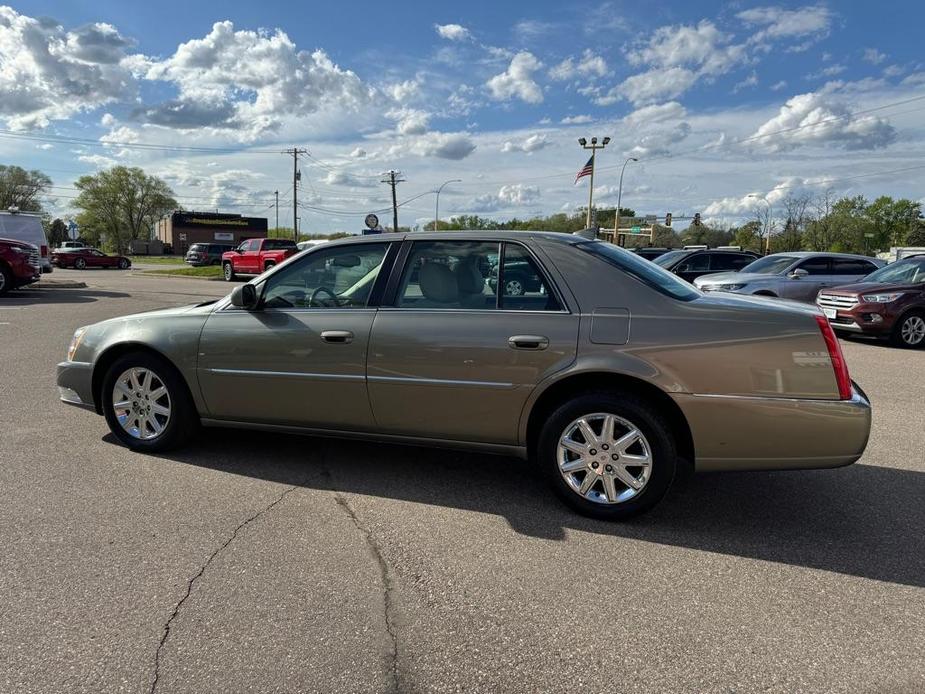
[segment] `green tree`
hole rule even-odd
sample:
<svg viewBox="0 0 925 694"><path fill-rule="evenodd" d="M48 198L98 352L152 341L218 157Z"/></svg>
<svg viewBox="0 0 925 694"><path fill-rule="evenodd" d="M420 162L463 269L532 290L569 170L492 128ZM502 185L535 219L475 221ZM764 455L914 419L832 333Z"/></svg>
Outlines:
<svg viewBox="0 0 925 694"><path fill-rule="evenodd" d="M168 212L177 208L177 203L169 186L160 178L148 175L140 168L117 166L94 175L81 176L74 184L80 192L73 205L81 210L77 221L89 239L95 237L117 252L124 253L133 239L149 239L151 228L158 219Z"/></svg>
<svg viewBox="0 0 925 694"><path fill-rule="evenodd" d="M880 196L866 207L866 233L873 233L874 237L870 241L871 247L881 250L886 250L892 246L905 246L907 236L916 226L917 222L921 217L921 203L906 199L895 200L888 196Z"/></svg>
<svg viewBox="0 0 925 694"><path fill-rule="evenodd" d="M733 230L733 244L739 246L744 250L748 250L760 253L762 250L762 223L758 220L752 220Z"/></svg>
<svg viewBox="0 0 925 694"><path fill-rule="evenodd" d="M21 211L30 212L42 212L40 197L47 192L53 181L45 174L36 170L28 171L18 166L12 166L0 165L0 209L6 210L10 207L18 207Z"/></svg>
<svg viewBox="0 0 925 694"><path fill-rule="evenodd" d="M915 247L925 247L925 222L919 220L914 229L910 231L905 240L905 245Z"/></svg>
<svg viewBox="0 0 925 694"><path fill-rule="evenodd" d="M64 241L68 240L68 228L66 223L60 218L55 218L51 223L47 231L48 240L50 247L55 248L59 247Z"/></svg>

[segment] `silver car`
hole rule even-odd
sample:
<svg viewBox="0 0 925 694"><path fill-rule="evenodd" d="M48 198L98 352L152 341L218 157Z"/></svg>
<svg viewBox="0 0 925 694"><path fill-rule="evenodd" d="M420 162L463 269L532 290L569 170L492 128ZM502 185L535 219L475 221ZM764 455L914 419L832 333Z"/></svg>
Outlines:
<svg viewBox="0 0 925 694"><path fill-rule="evenodd" d="M702 276L694 280L695 286L704 291L721 291L791 299L806 302L814 302L819 291L824 288L854 283L884 265L884 261L866 256L835 253L801 252L784 252L767 256L754 261L737 272L720 273Z"/></svg>
<svg viewBox="0 0 925 694"><path fill-rule="evenodd" d="M563 234L458 232L391 234L331 242L294 256L218 301L118 318L77 329L56 377L61 400L103 414L115 438L136 451L155 452L184 444L201 425L457 447L531 458L564 500L580 512L607 519L627 518L657 504L681 470L754 470L837 467L857 461L867 443L871 418L870 402L853 384L830 324L815 307L717 293L706 295L658 266L611 244ZM506 290L507 273L530 279L516 293Z"/></svg>

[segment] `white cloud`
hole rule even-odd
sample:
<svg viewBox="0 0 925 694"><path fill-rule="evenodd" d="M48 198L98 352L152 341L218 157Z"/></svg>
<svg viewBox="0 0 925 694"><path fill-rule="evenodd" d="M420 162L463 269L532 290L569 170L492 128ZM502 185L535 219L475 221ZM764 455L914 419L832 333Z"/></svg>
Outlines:
<svg viewBox="0 0 925 694"><path fill-rule="evenodd" d="M805 80L817 80L817 79L834 77L844 72L847 68L841 64L833 64L817 71L806 75Z"/></svg>
<svg viewBox="0 0 925 694"><path fill-rule="evenodd" d="M661 128L653 130L639 137L636 145L628 151L627 155L641 158L650 157L654 155L668 153L671 145L679 143L688 137L691 132L690 124L682 121L673 127L668 129Z"/></svg>
<svg viewBox="0 0 925 694"><path fill-rule="evenodd" d="M350 153L350 157L356 159L362 159L367 157L367 151L361 147L357 147Z"/></svg>
<svg viewBox="0 0 925 694"><path fill-rule="evenodd" d="M533 78L533 73L541 68L542 64L531 52L523 51L513 57L507 70L491 78L486 84L494 100L505 101L516 97L525 102L534 104L543 102L543 95L542 90Z"/></svg>
<svg viewBox="0 0 925 694"><path fill-rule="evenodd" d="M133 42L125 38L110 24L97 23L69 30L49 19L35 19L18 13L10 7L0 6L0 100L0 115L11 129L22 130L48 126L51 121L66 119L77 113L130 97L135 93L136 85L131 71L124 64Z"/></svg>
<svg viewBox="0 0 925 694"><path fill-rule="evenodd" d="M730 44L731 37L718 29L711 21L703 20L696 26L664 26L657 29L646 45L629 52L628 57L631 63L638 65L645 64L667 68L685 66L696 69L705 74L715 75L727 72L745 58L745 46Z"/></svg>
<svg viewBox="0 0 925 694"><path fill-rule="evenodd" d="M837 101L830 93L814 92L795 96L788 100L777 115L760 126L753 136L756 146L773 151L786 151L806 146L820 146L832 144L850 150L865 150L885 147L896 139L896 131L888 121L878 116L870 115L855 117L850 109Z"/></svg>
<svg viewBox="0 0 925 694"><path fill-rule="evenodd" d="M422 135L418 135L390 148L390 153L394 156L408 153L423 157L434 157L452 160L462 160L474 152L477 145L467 133L451 133L429 132Z"/></svg>
<svg viewBox="0 0 925 694"><path fill-rule="evenodd" d="M371 178L361 179L348 172L340 170L332 170L327 173L322 182L328 185L332 185L356 187L376 187L377 184Z"/></svg>
<svg viewBox="0 0 925 694"><path fill-rule="evenodd" d="M816 40L828 35L834 14L822 4L790 10L777 6L758 7L739 12L736 16L748 25L761 28L751 38L752 43L765 44L770 40L776 39L812 37Z"/></svg>
<svg viewBox="0 0 925 694"><path fill-rule="evenodd" d="M666 103L642 107L627 115L623 120L624 125L633 128L666 121L680 119L686 116L686 109L678 102L672 101Z"/></svg>
<svg viewBox="0 0 925 694"><path fill-rule="evenodd" d="M533 134L520 141L507 140L502 144L501 151L506 153L513 152L517 152L532 153L548 147L551 143L546 134Z"/></svg>
<svg viewBox="0 0 925 694"><path fill-rule="evenodd" d="M568 125L584 124L592 122L595 120L592 116L585 114L570 116L562 118L560 122L561 124Z"/></svg>
<svg viewBox="0 0 925 694"><path fill-rule="evenodd" d="M726 197L712 201L704 207L702 213L703 217L716 217L726 215L741 216L751 214L759 210L763 210L765 206L764 199L772 207L781 203L789 196L795 196L805 193L815 193L831 185L833 180L831 176L819 177L787 177L781 180L766 192L754 191L740 197Z"/></svg>
<svg viewBox="0 0 925 694"><path fill-rule="evenodd" d="M417 135L427 132L431 114L425 111L417 109L400 108L392 110L386 113L387 116L397 121L397 130L399 134L406 135Z"/></svg>
<svg viewBox="0 0 925 694"><path fill-rule="evenodd" d="M383 90L387 95L397 102L404 103L420 94L421 84L417 79L411 79L387 85Z"/></svg>
<svg viewBox="0 0 925 694"><path fill-rule="evenodd" d="M776 83L770 87L770 91L779 91L787 87L788 83L786 80L781 80Z"/></svg>
<svg viewBox="0 0 925 694"><path fill-rule="evenodd" d="M435 29L439 36L442 38L454 41L460 41L468 39L471 35L469 30L461 25L452 23L443 25L436 24Z"/></svg>
<svg viewBox="0 0 925 694"><path fill-rule="evenodd" d="M540 189L536 186L520 184L502 185L496 194L487 193L476 197L471 202L469 206L473 210L482 212L495 211L499 209L526 206L540 199Z"/></svg>
<svg viewBox="0 0 925 694"><path fill-rule="evenodd" d="M866 48L863 53L862 59L867 62L873 65L878 65L885 61L888 56L875 48Z"/></svg>
<svg viewBox="0 0 925 694"><path fill-rule="evenodd" d="M629 77L616 88L616 93L630 101L637 106L653 103L667 99L675 99L689 89L698 79L697 74L690 70L680 67L657 68ZM614 96L609 95L596 102L602 105L608 105L608 100Z"/></svg>
<svg viewBox="0 0 925 694"><path fill-rule="evenodd" d="M563 81L579 77L603 77L607 75L608 67L604 58L593 53L590 49L586 49L580 58L569 57L550 69L549 76L552 80Z"/></svg>
<svg viewBox="0 0 925 694"><path fill-rule="evenodd" d="M748 88L757 86L759 82L757 73L753 70L748 77L736 83L733 88L733 93L737 93L742 90Z"/></svg>
<svg viewBox="0 0 925 694"><path fill-rule="evenodd" d="M526 19L516 23L513 28L513 32L523 40L532 40L549 33L555 28L555 25L549 22L531 19Z"/></svg>

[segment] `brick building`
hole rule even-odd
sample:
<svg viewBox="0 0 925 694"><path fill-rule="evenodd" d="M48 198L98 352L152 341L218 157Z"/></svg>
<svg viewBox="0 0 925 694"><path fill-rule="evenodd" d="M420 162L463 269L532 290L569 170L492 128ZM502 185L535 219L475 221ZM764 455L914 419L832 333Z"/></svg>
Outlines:
<svg viewBox="0 0 925 694"><path fill-rule="evenodd" d="M222 243L237 246L241 241L252 238L261 238L267 236L268 220L264 218L244 217L240 215L189 211L176 211L162 217L154 226L154 237L172 248L174 254L183 255L193 243Z"/></svg>

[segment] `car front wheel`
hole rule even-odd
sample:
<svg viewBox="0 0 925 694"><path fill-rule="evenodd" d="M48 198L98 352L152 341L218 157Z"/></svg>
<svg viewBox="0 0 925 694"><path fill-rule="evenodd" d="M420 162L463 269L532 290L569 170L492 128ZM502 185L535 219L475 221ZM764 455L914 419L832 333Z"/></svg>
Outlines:
<svg viewBox="0 0 925 694"><path fill-rule="evenodd" d="M118 265L119 269L126 270L129 266L129 262L127 259L123 258L118 261Z"/></svg>
<svg viewBox="0 0 925 694"><path fill-rule="evenodd" d="M198 425L198 416L185 382L173 366L164 359L145 352L136 352L119 357L108 369L103 380L101 397L103 412L113 435L129 449L146 452L158 452L177 447L189 439Z"/></svg>
<svg viewBox="0 0 925 694"><path fill-rule="evenodd" d="M912 349L919 348L925 348L925 313L917 312L913 312L902 317L897 323L893 330L892 339L893 343L898 346Z"/></svg>
<svg viewBox="0 0 925 694"><path fill-rule="evenodd" d="M74 263L74 266L76 269L83 270L86 268L86 261L82 258L77 258Z"/></svg>
<svg viewBox="0 0 925 694"><path fill-rule="evenodd" d="M537 450L539 461L557 494L570 506L582 514L605 520L623 520L643 513L658 503L667 492L674 478L677 465L675 438L663 417L646 401L634 395L618 396L612 393L602 392L577 397L560 406L547 420L541 432Z"/></svg>

